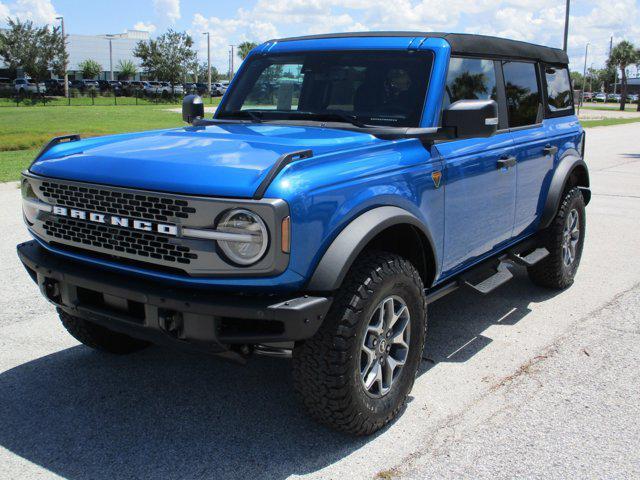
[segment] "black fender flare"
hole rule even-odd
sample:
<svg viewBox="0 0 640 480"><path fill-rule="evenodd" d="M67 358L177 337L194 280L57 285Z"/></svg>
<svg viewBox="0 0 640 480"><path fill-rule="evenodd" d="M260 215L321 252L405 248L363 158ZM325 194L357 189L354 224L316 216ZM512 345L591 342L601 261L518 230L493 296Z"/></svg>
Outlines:
<svg viewBox="0 0 640 480"><path fill-rule="evenodd" d="M585 199L585 203L589 203L591 196L588 168L584 161L577 152L571 152L564 156L560 161L553 174L541 216L540 229L548 227L555 216L559 206L568 181L571 175L577 168L584 169L583 179L577 185L582 191Z"/></svg>
<svg viewBox="0 0 640 480"><path fill-rule="evenodd" d="M315 269L307 285L307 290L322 292L333 291L339 288L353 263L369 242L377 235L389 227L401 224L409 224L422 232L428 241L435 259L435 249L433 239L429 231L420 219L406 210L393 206L383 206L366 211L354 219L340 232L327 249Z"/></svg>

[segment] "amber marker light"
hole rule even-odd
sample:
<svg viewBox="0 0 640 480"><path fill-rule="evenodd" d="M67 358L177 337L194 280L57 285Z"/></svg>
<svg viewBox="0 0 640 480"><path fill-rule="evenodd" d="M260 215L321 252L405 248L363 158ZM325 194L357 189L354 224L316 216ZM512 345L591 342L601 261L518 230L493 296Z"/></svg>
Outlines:
<svg viewBox="0 0 640 480"><path fill-rule="evenodd" d="M283 253L290 253L290 217L288 216L282 220L281 229L281 249Z"/></svg>

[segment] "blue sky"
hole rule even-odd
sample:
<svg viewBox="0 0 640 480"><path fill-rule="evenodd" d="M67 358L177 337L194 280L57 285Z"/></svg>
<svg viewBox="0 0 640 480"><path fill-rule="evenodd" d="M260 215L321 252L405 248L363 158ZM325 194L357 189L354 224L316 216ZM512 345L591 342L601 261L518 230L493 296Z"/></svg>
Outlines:
<svg viewBox="0 0 640 480"><path fill-rule="evenodd" d="M561 47L565 0L239 0L106 0L98 1L56 0L0 0L0 19L9 15L42 23L49 23L58 15L64 15L68 32L75 34L98 34L122 32L127 29L145 29L156 35L170 28L189 31L197 40L197 46L204 61L206 54L206 45L202 32L211 31L213 63L223 71L227 68L227 46L247 40L263 41L273 37L337 31L400 30L447 31L490 34ZM611 35L616 42L626 37L640 47L640 0L573 0L569 52L573 69L582 70L585 43L589 41L592 45L588 63L599 67L605 60Z"/></svg>

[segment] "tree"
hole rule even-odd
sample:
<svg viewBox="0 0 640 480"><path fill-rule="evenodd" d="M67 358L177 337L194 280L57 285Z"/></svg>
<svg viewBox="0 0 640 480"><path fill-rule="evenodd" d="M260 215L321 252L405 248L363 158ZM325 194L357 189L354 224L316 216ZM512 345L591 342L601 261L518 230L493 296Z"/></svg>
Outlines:
<svg viewBox="0 0 640 480"><path fill-rule="evenodd" d="M83 78L87 79L91 79L95 78L100 75L103 69L101 65L97 61L90 59L86 59L79 64L79 67L82 74Z"/></svg>
<svg viewBox="0 0 640 480"><path fill-rule="evenodd" d="M570 74L571 78L571 81L574 89L579 90L583 90L583 85L584 87L585 80L582 74L576 71L572 71Z"/></svg>
<svg viewBox="0 0 640 480"><path fill-rule="evenodd" d="M0 56L12 74L17 75L18 68L22 68L25 76L30 76L36 83L39 93L39 82L50 76L50 72L60 75L64 73L64 66L67 61L68 55L66 51L65 40L62 35L59 27L51 27L47 26L37 27L30 20L23 22L7 18L8 29L0 30Z"/></svg>
<svg viewBox="0 0 640 480"><path fill-rule="evenodd" d="M196 64L192 75L194 82L206 83L208 80L208 67L206 62L200 64ZM212 65L211 68L211 82L213 83L219 81L220 75L216 67Z"/></svg>
<svg viewBox="0 0 640 480"><path fill-rule="evenodd" d="M627 78L626 71L627 67L638 62L638 52L630 41L623 40L614 47L607 62L607 67L620 69L621 73L621 93L620 110L624 111L626 102L627 82Z"/></svg>
<svg viewBox="0 0 640 480"><path fill-rule="evenodd" d="M134 55L141 60L141 66L149 77L164 81L168 81L174 84L178 83L190 73L197 57L193 47L194 43L192 37L185 32L177 32L170 29L166 33L153 40L138 42L134 50Z"/></svg>
<svg viewBox="0 0 640 480"><path fill-rule="evenodd" d="M130 60L120 60L117 65L117 71L119 72L119 76L124 78L125 80L129 80L137 74L137 68L134 62Z"/></svg>
<svg viewBox="0 0 640 480"><path fill-rule="evenodd" d="M252 50L258 46L258 43L246 41L238 45L237 52L238 57L242 60L243 60L248 56L251 51Z"/></svg>

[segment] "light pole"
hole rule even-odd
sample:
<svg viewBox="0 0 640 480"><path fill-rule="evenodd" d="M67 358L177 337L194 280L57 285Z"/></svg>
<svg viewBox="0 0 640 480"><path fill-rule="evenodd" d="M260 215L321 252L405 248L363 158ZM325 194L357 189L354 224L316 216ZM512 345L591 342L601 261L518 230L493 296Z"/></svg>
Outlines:
<svg viewBox="0 0 640 480"><path fill-rule="evenodd" d="M112 39L115 35L109 34L105 36L108 38L109 42L109 48L110 68L110 80L113 81L114 79L113 63L112 46Z"/></svg>
<svg viewBox="0 0 640 480"><path fill-rule="evenodd" d="M64 44L65 55L63 64L64 76L64 94L65 98L69 98L68 83L68 78L66 53L66 39L65 32L64 19L61 15L60 17L56 17L57 20L60 20L61 24L61 32Z"/></svg>
<svg viewBox="0 0 640 480"><path fill-rule="evenodd" d="M589 43L588 41L585 47L585 56L584 61L583 76L582 89L580 101L578 105L578 113L579 115L580 108L582 105L584 101L585 90L586 84L586 77L587 59L588 53Z"/></svg>
<svg viewBox="0 0 640 480"><path fill-rule="evenodd" d="M234 49L235 45L229 45L231 50L230 51L230 68L229 83L232 79L234 74Z"/></svg>
<svg viewBox="0 0 640 480"><path fill-rule="evenodd" d="M563 50L567 53L568 43L569 20L570 8L570 0L566 0L565 17L564 37Z"/></svg>
<svg viewBox="0 0 640 480"><path fill-rule="evenodd" d="M202 33L207 36L207 58L208 80L208 89L210 96L210 100L212 103L212 92L211 71L210 50L210 32L208 32Z"/></svg>

